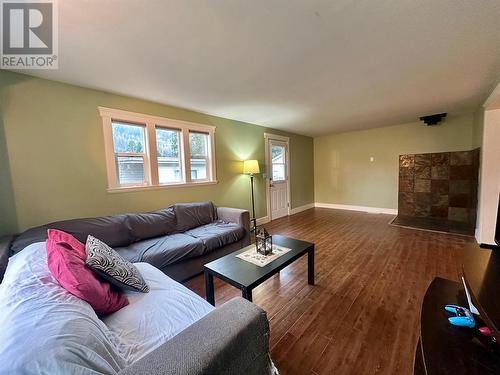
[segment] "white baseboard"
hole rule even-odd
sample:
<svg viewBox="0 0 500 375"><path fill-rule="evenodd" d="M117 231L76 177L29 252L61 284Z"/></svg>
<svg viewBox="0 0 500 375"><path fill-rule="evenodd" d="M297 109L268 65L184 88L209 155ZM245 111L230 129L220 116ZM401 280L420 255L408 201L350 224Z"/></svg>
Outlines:
<svg viewBox="0 0 500 375"><path fill-rule="evenodd" d="M320 203L316 202L297 207L290 210L290 215L293 215L315 207L321 208L338 209L345 210L358 211L370 213L385 214L397 215L397 209L381 208L362 206L344 205L340 204ZM258 226L271 222L269 216L265 216L256 219L256 225Z"/></svg>
<svg viewBox="0 0 500 375"><path fill-rule="evenodd" d="M309 204L308 204L294 208L290 210L290 215L293 215L301 212L315 207L315 203L311 203Z"/></svg>
<svg viewBox="0 0 500 375"><path fill-rule="evenodd" d="M360 211L369 213L386 214L397 215L398 211L397 209L383 208L372 207L337 204L325 203L316 202L314 207L323 208L336 209L356 211Z"/></svg>
<svg viewBox="0 0 500 375"><path fill-rule="evenodd" d="M268 216L263 216L265 217L257 218L256 221L256 225L259 226L267 223L271 221L270 220Z"/></svg>
<svg viewBox="0 0 500 375"><path fill-rule="evenodd" d="M314 203L311 203L306 205L300 206L290 210L290 215L296 214L305 210L316 207ZM257 218L256 223L257 226L259 226L270 222L271 221L269 216L263 216L265 217Z"/></svg>

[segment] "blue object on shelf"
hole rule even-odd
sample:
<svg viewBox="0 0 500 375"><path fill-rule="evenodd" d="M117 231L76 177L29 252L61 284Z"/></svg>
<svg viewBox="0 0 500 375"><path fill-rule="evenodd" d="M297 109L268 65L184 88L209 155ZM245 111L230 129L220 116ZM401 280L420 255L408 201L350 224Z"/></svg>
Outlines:
<svg viewBox="0 0 500 375"><path fill-rule="evenodd" d="M445 305L445 310L450 313L455 314L455 316L448 318L449 322L453 325L471 328L475 328L475 320L473 314L467 308L456 305L450 305Z"/></svg>

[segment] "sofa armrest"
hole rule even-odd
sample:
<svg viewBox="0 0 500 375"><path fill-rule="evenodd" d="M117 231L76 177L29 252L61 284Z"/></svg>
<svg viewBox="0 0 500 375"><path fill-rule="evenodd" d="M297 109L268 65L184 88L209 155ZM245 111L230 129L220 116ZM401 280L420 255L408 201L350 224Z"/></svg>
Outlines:
<svg viewBox="0 0 500 375"><path fill-rule="evenodd" d="M269 356L269 324L265 312L255 305L241 298L235 298L208 314L150 353L120 372L119 375L165 375L169 374L184 375L217 374L244 374L251 375L272 374L274 368Z"/></svg>
<svg viewBox="0 0 500 375"><path fill-rule="evenodd" d="M248 210L234 208L224 207L217 207L217 213L218 219L227 222L236 223L243 227L245 231L244 237L240 240L242 247L250 245L251 241L250 233L250 215Z"/></svg>
<svg viewBox="0 0 500 375"><path fill-rule="evenodd" d="M11 252L10 250L10 246L15 236L9 235L8 236L4 236L0 238L0 283L2 282L4 274L8 264L9 258Z"/></svg>
<svg viewBox="0 0 500 375"><path fill-rule="evenodd" d="M250 232L250 216L248 210L234 208L224 207L217 207L217 213L218 219L227 222L236 223L238 224Z"/></svg>

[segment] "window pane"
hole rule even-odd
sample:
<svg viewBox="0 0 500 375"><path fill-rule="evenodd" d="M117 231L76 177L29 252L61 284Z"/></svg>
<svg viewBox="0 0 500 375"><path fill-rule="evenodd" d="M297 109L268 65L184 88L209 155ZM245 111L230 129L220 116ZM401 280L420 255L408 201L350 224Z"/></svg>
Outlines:
<svg viewBox="0 0 500 375"><path fill-rule="evenodd" d="M116 165L118 181L119 185L142 184L144 183L144 158L140 156L117 156L116 159Z"/></svg>
<svg viewBox="0 0 500 375"><path fill-rule="evenodd" d="M158 163L159 183L162 184L177 182L182 180L179 145L180 135L180 131L168 129L158 128L157 127L156 132L157 145Z"/></svg>
<svg viewBox="0 0 500 375"><path fill-rule="evenodd" d="M208 134L192 132L189 133L190 161L191 165L191 180L203 180L208 178L207 173L208 146L209 136Z"/></svg>
<svg viewBox="0 0 500 375"><path fill-rule="evenodd" d="M271 149L272 161L272 181L284 181L286 178L285 170L286 148L285 146L276 145L272 145Z"/></svg>
<svg viewBox="0 0 500 375"><path fill-rule="evenodd" d="M207 179L207 165L206 160L198 159L191 159L191 179L194 180L202 180Z"/></svg>
<svg viewBox="0 0 500 375"><path fill-rule="evenodd" d="M285 163L285 147L283 146L274 146L273 144L271 152L272 154L272 163Z"/></svg>
<svg viewBox="0 0 500 375"><path fill-rule="evenodd" d="M129 152L134 153L145 153L145 127L138 125L117 122L113 122L112 127L114 150L115 153Z"/></svg>
<svg viewBox="0 0 500 375"><path fill-rule="evenodd" d="M192 158L200 157L205 158L207 154L208 134L191 132L189 134L190 150L190 154Z"/></svg>
<svg viewBox="0 0 500 375"><path fill-rule="evenodd" d="M283 164L273 164L272 167L272 180L275 181L284 181L285 179L285 165Z"/></svg>

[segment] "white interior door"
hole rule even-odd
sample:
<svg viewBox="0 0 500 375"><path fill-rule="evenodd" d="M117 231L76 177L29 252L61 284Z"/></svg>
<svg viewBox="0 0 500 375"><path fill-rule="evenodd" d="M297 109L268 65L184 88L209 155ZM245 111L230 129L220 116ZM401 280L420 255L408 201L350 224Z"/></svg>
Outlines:
<svg viewBox="0 0 500 375"><path fill-rule="evenodd" d="M270 215L272 220L288 215L289 211L289 198L288 193L289 189L288 162L289 164L288 149L288 142L271 139L268 140L268 156L269 185Z"/></svg>

